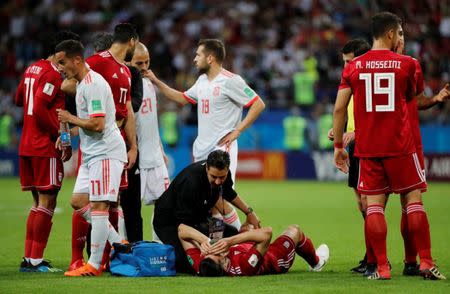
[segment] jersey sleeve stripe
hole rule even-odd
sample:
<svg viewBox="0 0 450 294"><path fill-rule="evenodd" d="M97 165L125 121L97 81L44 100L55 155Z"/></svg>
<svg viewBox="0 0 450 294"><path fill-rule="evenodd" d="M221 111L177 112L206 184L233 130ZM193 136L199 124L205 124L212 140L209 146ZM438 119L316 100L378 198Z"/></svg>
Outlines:
<svg viewBox="0 0 450 294"><path fill-rule="evenodd" d="M189 103L193 104L196 104L196 101L188 96L184 91L182 94L185 100L186 99Z"/></svg>
<svg viewBox="0 0 450 294"><path fill-rule="evenodd" d="M260 98L257 94L256 96L249 101L249 103L248 103L243 107L247 107L245 108L249 107Z"/></svg>
<svg viewBox="0 0 450 294"><path fill-rule="evenodd" d="M104 113L96 113L88 115L92 118L95 117L105 117L106 114Z"/></svg>

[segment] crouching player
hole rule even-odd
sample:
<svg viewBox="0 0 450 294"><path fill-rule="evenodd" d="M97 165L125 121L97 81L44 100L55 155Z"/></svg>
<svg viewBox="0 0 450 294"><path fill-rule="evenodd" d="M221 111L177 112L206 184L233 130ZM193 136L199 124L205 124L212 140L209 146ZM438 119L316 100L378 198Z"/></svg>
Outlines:
<svg viewBox="0 0 450 294"><path fill-rule="evenodd" d="M329 247L323 243L315 250L313 243L300 229L297 225L291 225L271 244L272 228L253 229L234 236L222 239L213 244L209 238L193 228L182 224L178 228L179 239L195 272L201 276L245 276L286 273L292 266L296 253L308 263L311 271L321 271L329 259Z"/></svg>

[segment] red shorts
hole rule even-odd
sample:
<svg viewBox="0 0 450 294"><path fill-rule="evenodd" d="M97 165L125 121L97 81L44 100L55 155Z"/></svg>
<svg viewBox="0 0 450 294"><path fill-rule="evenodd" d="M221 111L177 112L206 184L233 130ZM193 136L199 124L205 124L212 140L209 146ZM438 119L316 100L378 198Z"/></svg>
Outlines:
<svg viewBox="0 0 450 294"><path fill-rule="evenodd" d="M417 189L422 190L426 189L427 186L425 176L418 157L416 153L406 155L393 157L375 158L360 158L360 172L358 182L358 193L365 195L376 195L390 193L404 194Z"/></svg>
<svg viewBox="0 0 450 294"><path fill-rule="evenodd" d="M23 191L32 190L42 191L59 190L64 176L64 172L62 160L58 158L42 157L19 156L19 170L21 186Z"/></svg>
<svg viewBox="0 0 450 294"><path fill-rule="evenodd" d="M126 190L128 187L128 173L127 169L124 168L124 169L121 175L121 180L119 190L120 191Z"/></svg>
<svg viewBox="0 0 450 294"><path fill-rule="evenodd" d="M295 244L293 240L289 237L284 234L276 239L273 243L271 243L264 257L263 263L261 269L261 274L275 274L284 273L288 271L291 267L294 261L295 255Z"/></svg>
<svg viewBox="0 0 450 294"><path fill-rule="evenodd" d="M424 157L423 148L421 147L416 147L416 151L419 163L423 174L426 180L426 173L425 168ZM421 189L422 194L423 193L427 191L427 185L425 185L425 187Z"/></svg>

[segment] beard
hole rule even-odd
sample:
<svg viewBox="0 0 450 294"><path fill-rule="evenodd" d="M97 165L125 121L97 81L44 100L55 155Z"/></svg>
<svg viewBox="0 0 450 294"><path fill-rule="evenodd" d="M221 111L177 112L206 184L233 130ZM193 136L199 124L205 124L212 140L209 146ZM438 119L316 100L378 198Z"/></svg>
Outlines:
<svg viewBox="0 0 450 294"><path fill-rule="evenodd" d="M134 54L134 48L131 49L126 52L126 54L124 60L126 62L131 62L132 59Z"/></svg>
<svg viewBox="0 0 450 294"><path fill-rule="evenodd" d="M198 70L198 71L200 75L205 74L209 71L210 67L211 66L207 65L203 67L199 67Z"/></svg>

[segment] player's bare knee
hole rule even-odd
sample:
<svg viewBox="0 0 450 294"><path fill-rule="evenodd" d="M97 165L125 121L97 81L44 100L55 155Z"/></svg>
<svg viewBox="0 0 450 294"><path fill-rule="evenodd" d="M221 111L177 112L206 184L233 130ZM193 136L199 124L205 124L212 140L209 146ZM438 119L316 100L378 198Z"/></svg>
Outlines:
<svg viewBox="0 0 450 294"><path fill-rule="evenodd" d="M73 194L71 199L70 203L73 209L77 210L82 208L89 204L89 200L87 195L81 194Z"/></svg>
<svg viewBox="0 0 450 294"><path fill-rule="evenodd" d="M39 192L38 200L39 206L43 207L50 210L54 210L56 206L56 194L44 193Z"/></svg>
<svg viewBox="0 0 450 294"><path fill-rule="evenodd" d="M420 190L417 189L401 195L401 198L404 199L404 206L406 206L412 203L419 202L423 201L422 200L421 194Z"/></svg>
<svg viewBox="0 0 450 294"><path fill-rule="evenodd" d="M109 209L110 205L108 201L92 201L91 204L91 209L94 210L107 211Z"/></svg>
<svg viewBox="0 0 450 294"><path fill-rule="evenodd" d="M295 243L297 241L299 240L302 233L298 225L294 224L290 225L289 225L283 233L283 235L287 236L292 239L293 239Z"/></svg>

